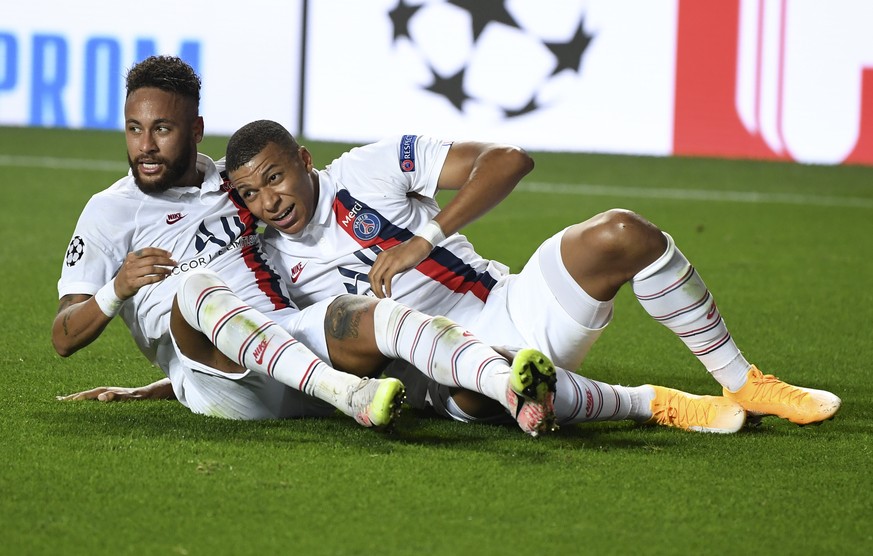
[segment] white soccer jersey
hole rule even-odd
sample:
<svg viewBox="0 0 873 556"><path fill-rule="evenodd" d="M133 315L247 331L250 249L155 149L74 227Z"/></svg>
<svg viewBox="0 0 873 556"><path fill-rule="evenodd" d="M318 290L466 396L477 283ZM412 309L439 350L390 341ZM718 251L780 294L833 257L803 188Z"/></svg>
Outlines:
<svg viewBox="0 0 873 556"><path fill-rule="evenodd" d="M175 187L161 193L148 195L140 191L130 173L107 189L93 196L83 210L68 248L58 285L59 296L71 294L95 294L98 289L115 277L128 253L146 247L167 249L178 263L171 276L161 282L144 287L123 305L120 314L142 352L166 372L166 361L157 361L159 343L168 341L170 311L181 274L197 268L210 268L218 273L238 295L253 307L264 313L293 307L277 273L267 264L252 215L244 208L237 206L229 195L230 185L222 176L223 161L214 162L207 156L199 154L197 166L206 176L201 187Z"/></svg>
<svg viewBox="0 0 873 556"><path fill-rule="evenodd" d="M279 262L278 266L286 280L292 297L299 306L304 307L332 295L351 293L372 295L367 275L378 253L405 241L440 211L435 199L438 179L451 143L427 137L405 135L353 149L319 172L319 196L312 220L301 233L290 235L268 228L265 234L269 254ZM498 281L508 270L504 265L484 259L477 254L464 235L454 234L439 244L428 257L414 269L395 277L392 283L392 298L425 313L448 315L459 321L461 315L480 312L485 301Z"/></svg>

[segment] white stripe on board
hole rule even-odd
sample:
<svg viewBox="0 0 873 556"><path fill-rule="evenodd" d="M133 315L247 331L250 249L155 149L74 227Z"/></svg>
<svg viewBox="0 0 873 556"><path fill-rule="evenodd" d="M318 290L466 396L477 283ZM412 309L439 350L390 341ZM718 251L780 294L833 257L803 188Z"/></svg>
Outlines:
<svg viewBox="0 0 873 556"><path fill-rule="evenodd" d="M673 189L577 184L565 184L530 182L522 182L515 189L521 191L589 196L607 196L637 198L729 202L757 203L762 204L787 204L813 206L864 208L873 208L873 199L869 198L825 196L796 194L684 189Z"/></svg>
<svg viewBox="0 0 873 556"><path fill-rule="evenodd" d="M672 189L582 184L570 184L531 182L523 182L515 188L520 191L587 196L610 196L614 197L660 199L719 202L733 202L767 204L787 204L796 205L859 208L873 208L873 198L841 197L819 195L687 189ZM91 170L121 172L126 172L129 168L127 163L118 161L26 156L0 155L0 166L8 166L73 170Z"/></svg>
<svg viewBox="0 0 873 556"><path fill-rule="evenodd" d="M68 158L46 157L5 155L0 155L0 166L8 166L32 168L42 168L72 170L88 170L121 172L129 170L129 166L126 162L116 161L81 159Z"/></svg>

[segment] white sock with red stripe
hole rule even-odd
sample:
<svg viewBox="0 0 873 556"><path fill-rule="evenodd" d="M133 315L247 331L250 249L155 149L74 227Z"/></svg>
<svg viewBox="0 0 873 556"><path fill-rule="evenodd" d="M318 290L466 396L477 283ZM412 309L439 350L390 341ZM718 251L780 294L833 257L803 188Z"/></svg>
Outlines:
<svg viewBox="0 0 873 556"><path fill-rule="evenodd" d="M459 387L482 393L510 408L506 395L511 369L507 361L489 346L480 341L464 328L444 317L431 317L409 308L390 299L381 299L374 312L377 345L380 351L388 357L407 361L440 384Z"/></svg>
<svg viewBox="0 0 873 556"><path fill-rule="evenodd" d="M178 305L184 318L192 327L206 335L219 350L232 360L246 368L272 377L284 384L332 404L346 414L354 417L354 411L347 403L349 389L361 383L359 377L333 369L305 346L292 337L287 331L235 295L217 274L211 271L196 271L185 276L177 294Z"/></svg>
<svg viewBox="0 0 873 556"><path fill-rule="evenodd" d="M692 265L676 246L672 238L664 232L668 244L665 254L634 276L631 282L634 293L646 311L655 319L674 332L723 386L733 389L743 385L750 365L742 355L733 340L719 312L713 297Z"/></svg>
<svg viewBox="0 0 873 556"><path fill-rule="evenodd" d="M596 421L617 421L633 418L641 420L652 416L648 403L639 403L639 391L641 387L634 388L608 384L586 378L576 373L557 367L556 372L557 382L555 400L555 413L559 425L564 425Z"/></svg>

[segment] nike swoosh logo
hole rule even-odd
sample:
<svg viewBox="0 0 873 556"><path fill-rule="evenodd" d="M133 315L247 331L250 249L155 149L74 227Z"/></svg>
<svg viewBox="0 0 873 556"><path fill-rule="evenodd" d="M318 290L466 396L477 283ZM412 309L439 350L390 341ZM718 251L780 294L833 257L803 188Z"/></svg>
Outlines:
<svg viewBox="0 0 873 556"><path fill-rule="evenodd" d="M291 282L296 283L302 273L303 270L307 263L298 263L291 271Z"/></svg>
<svg viewBox="0 0 873 556"><path fill-rule="evenodd" d="M176 223L183 219L186 215L180 213L177 213L173 214L167 215L166 219L166 223L169 225L175 224Z"/></svg>
<svg viewBox="0 0 873 556"><path fill-rule="evenodd" d="M255 362L259 365L263 364L263 360L267 347L272 337L262 339L260 343L255 348L253 353Z"/></svg>
<svg viewBox="0 0 873 556"><path fill-rule="evenodd" d="M714 316L717 310L717 306L716 306L715 302L713 302L706 317L708 319L706 320L711 320Z"/></svg>

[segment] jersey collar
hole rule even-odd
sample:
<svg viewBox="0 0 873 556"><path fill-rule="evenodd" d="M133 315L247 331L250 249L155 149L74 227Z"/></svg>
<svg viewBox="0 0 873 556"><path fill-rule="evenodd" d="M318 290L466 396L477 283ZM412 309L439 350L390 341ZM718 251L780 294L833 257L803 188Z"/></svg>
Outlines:
<svg viewBox="0 0 873 556"><path fill-rule="evenodd" d="M204 179L200 187L193 186L181 187L172 187L162 193L163 196L175 199L180 199L184 196L196 194L202 198L208 195L218 192L224 194L221 188L223 181L214 161L208 156L198 152L197 159L197 169L204 174Z"/></svg>

